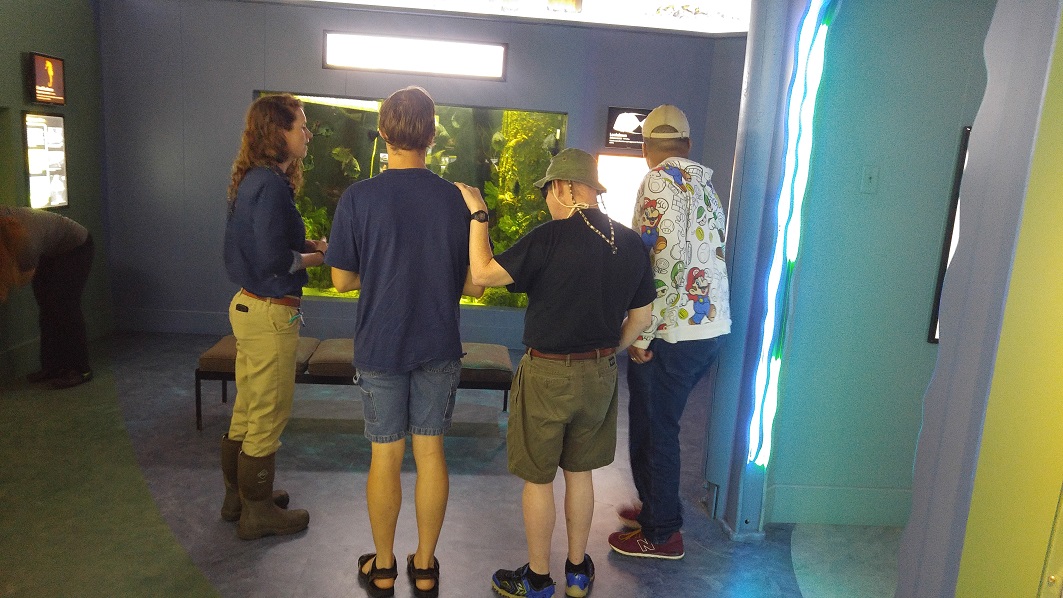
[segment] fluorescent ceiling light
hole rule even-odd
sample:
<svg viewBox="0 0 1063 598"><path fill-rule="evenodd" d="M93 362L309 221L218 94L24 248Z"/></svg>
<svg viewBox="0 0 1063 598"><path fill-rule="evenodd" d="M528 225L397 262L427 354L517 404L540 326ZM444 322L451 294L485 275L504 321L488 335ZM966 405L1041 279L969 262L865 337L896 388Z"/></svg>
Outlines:
<svg viewBox="0 0 1063 598"><path fill-rule="evenodd" d="M504 80L506 55L506 45L369 35L325 32L325 54L324 61L326 67L395 72L409 72L449 76Z"/></svg>

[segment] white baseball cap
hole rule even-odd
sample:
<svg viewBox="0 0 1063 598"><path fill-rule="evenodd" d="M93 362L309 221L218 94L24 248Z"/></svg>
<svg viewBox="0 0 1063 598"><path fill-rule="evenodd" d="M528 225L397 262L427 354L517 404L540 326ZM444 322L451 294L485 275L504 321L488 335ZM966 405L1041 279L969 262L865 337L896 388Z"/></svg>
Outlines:
<svg viewBox="0 0 1063 598"><path fill-rule="evenodd" d="M643 138L665 139L690 138L690 127L686 116L683 111L673 105L664 104L657 107L649 113L642 123L642 130ZM654 132L660 126L669 126L676 131L668 131Z"/></svg>

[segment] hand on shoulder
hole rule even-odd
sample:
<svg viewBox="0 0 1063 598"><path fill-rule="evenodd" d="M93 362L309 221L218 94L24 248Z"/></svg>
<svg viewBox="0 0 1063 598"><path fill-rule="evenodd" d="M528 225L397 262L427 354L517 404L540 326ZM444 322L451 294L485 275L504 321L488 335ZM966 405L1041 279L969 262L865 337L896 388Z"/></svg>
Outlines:
<svg viewBox="0 0 1063 598"><path fill-rule="evenodd" d="M457 181L454 185L460 190L470 212L471 213L481 210L487 211L487 206L483 198L479 189Z"/></svg>

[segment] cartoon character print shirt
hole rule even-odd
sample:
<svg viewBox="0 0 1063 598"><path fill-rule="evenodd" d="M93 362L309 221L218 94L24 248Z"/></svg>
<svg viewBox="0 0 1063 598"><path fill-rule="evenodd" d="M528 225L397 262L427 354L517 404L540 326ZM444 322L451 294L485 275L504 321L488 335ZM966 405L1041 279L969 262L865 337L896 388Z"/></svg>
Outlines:
<svg viewBox="0 0 1063 598"><path fill-rule="evenodd" d="M652 325L640 335L633 346L647 348L652 339L657 338L670 342L711 338L730 332L729 287L724 257L725 217L719 198L711 183L712 170L691 160L680 158L669 158L650 171L642 180L632 226L640 234L650 256L657 295L653 303Z"/></svg>

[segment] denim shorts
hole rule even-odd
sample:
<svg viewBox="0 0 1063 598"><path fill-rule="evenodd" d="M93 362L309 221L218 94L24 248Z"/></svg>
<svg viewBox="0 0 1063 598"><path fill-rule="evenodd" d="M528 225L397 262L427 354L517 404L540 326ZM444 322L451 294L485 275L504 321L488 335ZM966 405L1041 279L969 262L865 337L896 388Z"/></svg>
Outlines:
<svg viewBox="0 0 1063 598"><path fill-rule="evenodd" d="M444 434L450 427L461 368L461 360L432 360L409 372L390 373L359 369L354 380L361 392L365 423L364 436L375 443L390 443L404 438L407 433L428 436L438 436Z"/></svg>

